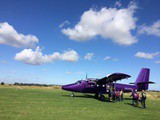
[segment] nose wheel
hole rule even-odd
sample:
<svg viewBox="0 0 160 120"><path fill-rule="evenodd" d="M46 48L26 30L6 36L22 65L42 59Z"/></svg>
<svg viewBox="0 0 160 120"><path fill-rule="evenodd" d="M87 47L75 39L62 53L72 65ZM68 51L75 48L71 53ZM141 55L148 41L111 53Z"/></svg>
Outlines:
<svg viewBox="0 0 160 120"><path fill-rule="evenodd" d="M75 96L73 92L70 96L73 97Z"/></svg>

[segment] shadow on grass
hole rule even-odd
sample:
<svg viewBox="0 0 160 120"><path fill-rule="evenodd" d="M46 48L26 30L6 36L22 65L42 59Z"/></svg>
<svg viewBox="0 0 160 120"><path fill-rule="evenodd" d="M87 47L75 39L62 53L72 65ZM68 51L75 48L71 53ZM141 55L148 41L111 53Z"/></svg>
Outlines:
<svg viewBox="0 0 160 120"><path fill-rule="evenodd" d="M105 102L116 103L113 101L109 101L108 97L107 99L106 97L105 100L101 100L97 98L94 97L94 95L86 94L82 95L76 95L72 98L76 97L74 98L78 97L76 98L90 98L95 99L101 102ZM64 97L72 97L69 95L61 95Z"/></svg>
<svg viewBox="0 0 160 120"><path fill-rule="evenodd" d="M124 98L124 100L132 100L132 98Z"/></svg>
<svg viewBox="0 0 160 120"><path fill-rule="evenodd" d="M133 107L142 109L143 108L139 106L141 105L135 106L133 106L132 103L125 103L125 105L128 105Z"/></svg>

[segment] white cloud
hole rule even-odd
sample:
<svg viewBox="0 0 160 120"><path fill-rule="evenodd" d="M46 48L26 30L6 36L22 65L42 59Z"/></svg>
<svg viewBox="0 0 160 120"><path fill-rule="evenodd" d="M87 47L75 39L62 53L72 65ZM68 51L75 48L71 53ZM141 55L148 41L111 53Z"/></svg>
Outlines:
<svg viewBox="0 0 160 120"><path fill-rule="evenodd" d="M96 73L95 76L100 77L103 75L99 73Z"/></svg>
<svg viewBox="0 0 160 120"><path fill-rule="evenodd" d="M81 75L86 74L86 73L82 71L79 71L75 73Z"/></svg>
<svg viewBox="0 0 160 120"><path fill-rule="evenodd" d="M1 60L1 63L5 64L9 64L9 62L5 60Z"/></svg>
<svg viewBox="0 0 160 120"><path fill-rule="evenodd" d="M117 7L121 7L121 5L122 5L120 1L116 1L114 6Z"/></svg>
<svg viewBox="0 0 160 120"><path fill-rule="evenodd" d="M116 62L120 59L117 58L114 58L113 61Z"/></svg>
<svg viewBox="0 0 160 120"><path fill-rule="evenodd" d="M95 53L87 53L84 58L86 60L92 60L92 58L94 54Z"/></svg>
<svg viewBox="0 0 160 120"><path fill-rule="evenodd" d="M91 9L83 13L82 17L81 15L81 20L76 24L74 28L72 28L62 29L62 33L69 37L69 39L71 39L77 41L85 41L90 40L94 38L99 35L100 36L101 36L105 39L110 39L114 42L120 45L130 45L137 42L137 39L133 36L131 34L131 30L134 30L136 26L136 19L134 16L135 9L137 8L136 4L132 2L132 3L129 4L128 8L119 9L115 8L107 8L105 7L98 11Z"/></svg>
<svg viewBox="0 0 160 120"><path fill-rule="evenodd" d="M39 65L47 63L52 63L53 61L60 60L72 62L76 62L78 59L78 53L77 55L76 51L73 50L65 51L61 54L58 52L52 53L54 54L47 55L43 55L41 50L38 46L35 50L34 52L32 49L24 49L24 50L20 52L15 55L14 59L22 62L28 64L35 65Z"/></svg>
<svg viewBox="0 0 160 120"><path fill-rule="evenodd" d="M61 60L72 62L74 62L78 61L79 57L77 52L73 50L68 50L70 51L64 51L61 55Z"/></svg>
<svg viewBox="0 0 160 120"><path fill-rule="evenodd" d="M106 61L112 58L109 56L107 56L103 59Z"/></svg>
<svg viewBox="0 0 160 120"><path fill-rule="evenodd" d="M159 55L160 53L158 52L152 53L138 52L135 54L135 57L149 59L153 59L154 57Z"/></svg>
<svg viewBox="0 0 160 120"><path fill-rule="evenodd" d="M34 47L37 42L38 44L38 38L36 36L32 35L24 35L17 32L13 27L13 26L10 25L6 22L2 23L0 23L0 44L4 44L15 47Z"/></svg>
<svg viewBox="0 0 160 120"><path fill-rule="evenodd" d="M157 61L154 63L160 64L160 60L158 61Z"/></svg>
<svg viewBox="0 0 160 120"><path fill-rule="evenodd" d="M152 24L154 25L149 26L143 25L139 27L138 33L141 34L154 35L160 37L160 20L157 21Z"/></svg>
<svg viewBox="0 0 160 120"><path fill-rule="evenodd" d="M65 25L69 25L71 23L67 20L65 21L61 24L60 23L59 28L61 28L65 26Z"/></svg>
<svg viewBox="0 0 160 120"><path fill-rule="evenodd" d="M112 58L109 56L107 56L102 60L106 61L111 60L115 62L119 61L118 60L117 58Z"/></svg>
<svg viewBox="0 0 160 120"><path fill-rule="evenodd" d="M68 75L72 74L72 72L68 71L66 71L67 76Z"/></svg>

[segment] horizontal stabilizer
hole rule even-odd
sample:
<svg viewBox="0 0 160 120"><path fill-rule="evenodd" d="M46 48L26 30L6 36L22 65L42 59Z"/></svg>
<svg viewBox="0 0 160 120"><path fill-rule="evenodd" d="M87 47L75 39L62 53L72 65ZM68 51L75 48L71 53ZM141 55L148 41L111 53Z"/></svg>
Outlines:
<svg viewBox="0 0 160 120"><path fill-rule="evenodd" d="M155 82L149 81L147 82L140 82L137 84L155 84Z"/></svg>
<svg viewBox="0 0 160 120"><path fill-rule="evenodd" d="M140 82L136 84L147 84L147 83L150 84L155 84L155 82L150 81L146 82ZM134 84L136 83L128 83L130 84Z"/></svg>

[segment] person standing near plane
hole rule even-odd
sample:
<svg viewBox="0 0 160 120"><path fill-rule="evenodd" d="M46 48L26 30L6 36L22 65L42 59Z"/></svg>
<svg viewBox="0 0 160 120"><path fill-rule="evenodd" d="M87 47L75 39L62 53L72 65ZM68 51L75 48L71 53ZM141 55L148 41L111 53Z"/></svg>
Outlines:
<svg viewBox="0 0 160 120"><path fill-rule="evenodd" d="M134 106L135 100L134 96L135 90L132 90L132 94L129 96L132 97L132 106Z"/></svg>
<svg viewBox="0 0 160 120"><path fill-rule="evenodd" d="M136 105L136 107L139 106L139 101L138 103L139 99L139 93L138 95L137 90L135 90L134 97Z"/></svg>
<svg viewBox="0 0 160 120"><path fill-rule="evenodd" d="M109 100L111 103L112 99L112 91L110 87L108 95L109 96Z"/></svg>
<svg viewBox="0 0 160 120"><path fill-rule="evenodd" d="M115 89L113 89L112 92L112 100L115 100Z"/></svg>
<svg viewBox="0 0 160 120"><path fill-rule="evenodd" d="M121 89L120 94L120 101L123 101L123 89Z"/></svg>
<svg viewBox="0 0 160 120"><path fill-rule="evenodd" d="M120 94L119 91L116 90L115 93L116 102L119 101L121 100L118 98L120 98Z"/></svg>
<svg viewBox="0 0 160 120"><path fill-rule="evenodd" d="M146 103L145 105L146 98L146 94L144 90L142 90L141 93L141 102L142 108L146 108Z"/></svg>

